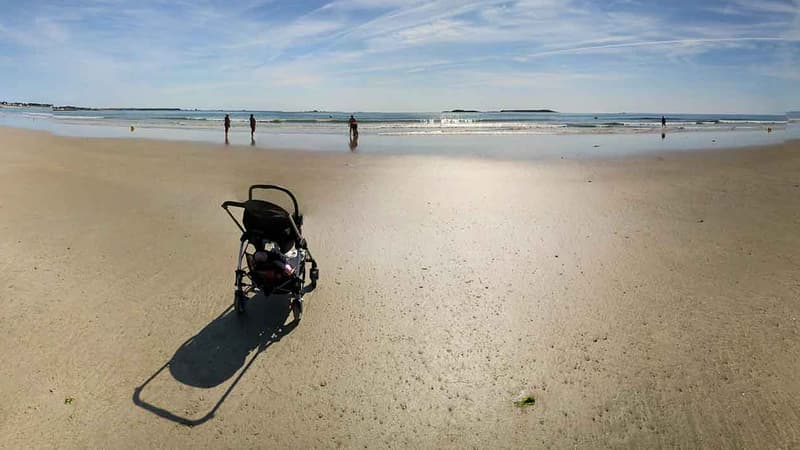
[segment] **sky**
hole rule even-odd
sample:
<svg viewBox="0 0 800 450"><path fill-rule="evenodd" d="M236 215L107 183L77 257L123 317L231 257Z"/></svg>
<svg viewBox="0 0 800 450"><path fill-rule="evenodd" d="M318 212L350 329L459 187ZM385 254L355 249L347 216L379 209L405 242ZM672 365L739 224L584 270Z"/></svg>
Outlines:
<svg viewBox="0 0 800 450"><path fill-rule="evenodd" d="M566 112L605 112L774 113L800 109L800 0L658 0L483 0L260 0L237 1L173 0L86 0L38 1L0 0L0 99L102 107L176 107L210 109L378 111L437 111L458 108L473 109L550 108Z"/></svg>

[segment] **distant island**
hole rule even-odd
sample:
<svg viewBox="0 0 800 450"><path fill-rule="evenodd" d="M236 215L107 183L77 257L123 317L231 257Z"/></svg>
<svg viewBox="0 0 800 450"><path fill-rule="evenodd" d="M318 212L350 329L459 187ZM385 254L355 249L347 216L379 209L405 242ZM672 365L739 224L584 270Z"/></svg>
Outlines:
<svg viewBox="0 0 800 450"><path fill-rule="evenodd" d="M51 108L55 111L181 111L181 108L100 108L82 107L67 105L65 106L54 106Z"/></svg>
<svg viewBox="0 0 800 450"><path fill-rule="evenodd" d="M557 113L557 111L549 109L505 109L500 111L502 113Z"/></svg>
<svg viewBox="0 0 800 450"><path fill-rule="evenodd" d="M444 112L457 113L477 113L481 111L476 110L456 109L452 109L454 110L446 111Z"/></svg>

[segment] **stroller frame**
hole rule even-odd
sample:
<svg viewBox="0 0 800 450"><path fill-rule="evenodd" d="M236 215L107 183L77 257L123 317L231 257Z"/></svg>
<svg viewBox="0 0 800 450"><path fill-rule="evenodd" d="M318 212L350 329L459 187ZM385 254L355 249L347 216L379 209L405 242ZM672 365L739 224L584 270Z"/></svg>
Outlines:
<svg viewBox="0 0 800 450"><path fill-rule="evenodd" d="M300 321L303 311L303 295L315 288L319 273L316 262L308 249L306 241L301 232L303 221L296 198L287 188L276 185L254 185L249 188L248 200L253 201L253 193L257 190L276 190L284 193L291 199L294 210L292 215L276 205L270 204L285 212L293 230L295 239L292 248L286 252L280 251L294 269L291 277L272 287L260 282L252 272L246 258L253 256L256 251L263 251L267 248L280 248L278 243L260 235L259 230L248 230L229 209L232 207L243 209L246 215L248 202L226 201L221 205L242 232L239 246L237 267L235 273L234 309L240 314L245 314L247 302L260 292L267 296L274 295L289 295L291 308L295 321ZM309 275L311 283L306 287L306 262L311 264Z"/></svg>

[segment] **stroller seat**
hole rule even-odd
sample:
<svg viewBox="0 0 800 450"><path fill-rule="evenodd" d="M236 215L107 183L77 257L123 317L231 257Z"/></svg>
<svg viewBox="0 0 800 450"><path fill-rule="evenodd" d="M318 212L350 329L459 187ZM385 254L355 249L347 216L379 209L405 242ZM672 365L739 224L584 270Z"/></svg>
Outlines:
<svg viewBox="0 0 800 450"><path fill-rule="evenodd" d="M297 231L293 225L288 211L281 207L268 201L250 199L244 202L243 224L245 228L245 236L249 241L268 240L276 243L284 254L291 250L298 237Z"/></svg>

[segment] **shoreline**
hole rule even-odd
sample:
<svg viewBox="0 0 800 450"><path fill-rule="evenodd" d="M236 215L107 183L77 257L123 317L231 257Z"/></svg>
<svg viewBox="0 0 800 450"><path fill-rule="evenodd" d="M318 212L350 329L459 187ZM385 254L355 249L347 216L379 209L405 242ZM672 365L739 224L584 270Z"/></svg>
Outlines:
<svg viewBox="0 0 800 450"><path fill-rule="evenodd" d="M117 448L188 447L204 441L215 447L499 447L747 447L784 448L800 443L800 384L795 373L800 361L800 237L798 233L800 190L800 141L747 149L649 154L621 158L506 160L441 155L268 151L170 141L75 138L0 127L0 333L0 354L12 355L0 369L0 428L7 447ZM280 301L259 299L243 318L230 310L240 233L219 206L224 200L242 200L256 182L286 185L297 195L305 219L304 232L322 274L317 288L306 296L304 319L275 340L270 338L281 321ZM533 406L516 406L521 390L535 397Z"/></svg>
<svg viewBox="0 0 800 450"><path fill-rule="evenodd" d="M783 141L776 132L774 136L779 138L774 142L761 143L741 142L736 145L712 144L692 146L691 144L676 148L650 149L642 151L631 150L636 144L630 145L626 151L610 153L589 144L593 136L598 138L611 137L625 139L628 135L610 135L580 136L590 138L579 152L572 148L565 150L554 149L559 138L570 139L569 135L525 136L525 140L540 146L536 151L500 151L495 153L470 151L409 151L395 150L369 151L369 146L360 145L354 151L346 145L346 136L338 138L343 142L339 150L326 149L315 149L312 145L300 146L266 146L259 144L255 146L245 143L238 142L227 144L223 142L216 143L208 140L176 139L166 139L162 137L122 136L117 137L68 135L63 135L48 130L0 125L0 132L5 129L47 134L51 136L69 139L77 139L154 142L160 145L172 144L205 146L210 148L233 149L240 151L261 151L294 153L299 152L315 154L347 154L401 156L406 155L469 158L496 160L531 161L553 159L577 159L594 160L641 157L702 152L745 150L757 147L780 145L800 140L800 126L794 133L788 133ZM241 138L249 135L242 129L236 133ZM454 136L435 136L434 139L448 139ZM746 131L754 137L757 131ZM259 135L257 141L261 141L263 136ZM695 135L701 132L688 132ZM271 138L267 133L265 140ZM470 140L477 136L469 136ZM536 142L544 140L544 144ZM416 139L411 135L410 140Z"/></svg>

